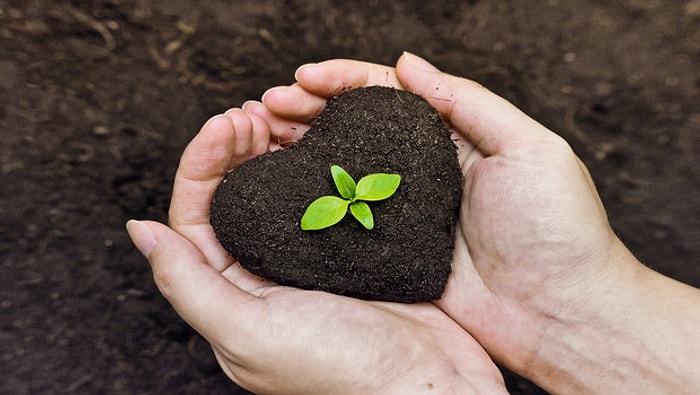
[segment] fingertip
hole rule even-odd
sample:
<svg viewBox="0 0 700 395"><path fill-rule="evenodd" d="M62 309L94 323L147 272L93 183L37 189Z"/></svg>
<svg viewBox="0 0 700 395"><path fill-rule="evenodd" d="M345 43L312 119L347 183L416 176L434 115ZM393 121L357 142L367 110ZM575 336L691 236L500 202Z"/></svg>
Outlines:
<svg viewBox="0 0 700 395"><path fill-rule="evenodd" d="M165 297L172 301L180 298L180 291L195 286L196 280L195 275L203 271L207 272L213 270L206 262L205 258L197 248L186 238L164 224L150 221L128 221L127 226L129 234L133 236L138 248L146 255L152 268L155 282Z"/></svg>
<svg viewBox="0 0 700 395"><path fill-rule="evenodd" d="M186 149L184 155L186 157L190 155L192 151L197 152L208 152L215 149L218 152L222 142L229 140L233 131L233 126L230 118L224 114L218 114L208 119ZM221 153L221 155L225 155L225 153Z"/></svg>
<svg viewBox="0 0 700 395"><path fill-rule="evenodd" d="M424 59L407 52L398 60L396 69L399 80L410 90L424 97L453 127L482 153L488 155L505 152L513 147L521 146L524 138L531 134L542 134L541 127L510 103L473 80L451 75L440 71Z"/></svg>
<svg viewBox="0 0 700 395"><path fill-rule="evenodd" d="M309 73L313 74L315 67L319 64L317 63L309 63L302 65L296 69L294 76L295 80L299 82L300 78L305 78L306 74L310 74Z"/></svg>
<svg viewBox="0 0 700 395"><path fill-rule="evenodd" d="M421 95L440 111L444 116L448 112L445 110L450 107L454 100L453 94L460 93L461 87L456 85L456 77L443 73L429 62L423 58L409 52L405 51L397 61L396 72L398 78L407 89Z"/></svg>
<svg viewBox="0 0 700 395"><path fill-rule="evenodd" d="M238 139L240 134L245 131L249 131L254 128L254 124L250 116L247 112L240 108L233 108L226 111L225 115L227 116L232 127L235 138L234 144L238 143Z"/></svg>
<svg viewBox="0 0 700 395"><path fill-rule="evenodd" d="M232 150L231 154L234 165L239 163L248 159L248 154L250 151L254 125L249 116L243 110L236 108L228 109L225 114L231 125L233 133ZM233 165L229 164L229 171L231 166Z"/></svg>
<svg viewBox="0 0 700 395"><path fill-rule="evenodd" d="M276 86L271 88L270 88L264 92L260 100L260 101L266 105L270 100L270 96L272 96L274 102L274 98L276 94L275 92L277 92L287 87L285 86Z"/></svg>
<svg viewBox="0 0 700 395"><path fill-rule="evenodd" d="M272 114L267 107L263 103L259 101L249 100L244 103L241 108L244 114L250 119L254 116L259 117L263 119L268 119Z"/></svg>
<svg viewBox="0 0 700 395"><path fill-rule="evenodd" d="M196 138L200 135L204 134L208 134L214 131L214 132L224 130L230 126L230 122L227 117L223 114L218 114L209 118L200 129L200 133L194 138Z"/></svg>
<svg viewBox="0 0 700 395"><path fill-rule="evenodd" d="M254 100L247 100L242 104L241 109L244 111L246 111L251 108L254 108L262 104L260 101Z"/></svg>
<svg viewBox="0 0 700 395"><path fill-rule="evenodd" d="M182 282L180 277L194 265L204 264L204 258L199 251L186 239L167 226L156 222L129 220L127 224L127 231L141 253L147 258L152 269L155 282L163 295L170 300L177 299L178 291Z"/></svg>
<svg viewBox="0 0 700 395"><path fill-rule="evenodd" d="M242 117L240 118L245 117L245 114L241 108L229 108L223 115L233 120L235 118ZM214 118L218 116L222 115L218 115L214 117Z"/></svg>
<svg viewBox="0 0 700 395"><path fill-rule="evenodd" d="M153 233L147 225L143 222L135 220L129 220L126 224L127 233L136 247L144 257L148 258L153 250L157 245L157 241Z"/></svg>
<svg viewBox="0 0 700 395"><path fill-rule="evenodd" d="M299 85L305 90L319 97L328 98L354 88L366 85L368 81L368 77L370 64L362 62L343 59L332 59L317 63L304 65L299 68L295 74L295 77Z"/></svg>
<svg viewBox="0 0 700 395"><path fill-rule="evenodd" d="M277 117L295 122L310 123L321 111L325 107L327 99L314 94L306 90L299 84L296 83L289 86L281 86L270 89L263 95L262 102L265 108Z"/></svg>
<svg viewBox="0 0 700 395"><path fill-rule="evenodd" d="M234 127L231 119L223 113L209 119L186 148L182 155L176 179L186 179L200 181L216 180L226 173L231 153L230 145L234 137Z"/></svg>
<svg viewBox="0 0 700 395"><path fill-rule="evenodd" d="M280 111L280 109L284 109L289 106L289 91L291 90L291 86L277 86L267 90L263 95L260 102L269 110L274 113L284 113L284 111ZM255 104L252 106L256 106Z"/></svg>
<svg viewBox="0 0 700 395"><path fill-rule="evenodd" d="M397 63L404 62L408 63L425 71L432 72L439 72L439 69L437 68L425 59L414 54L408 51L404 51L402 55L399 59Z"/></svg>
<svg viewBox="0 0 700 395"><path fill-rule="evenodd" d="M268 145L270 142L270 127L264 119L255 114L249 114L249 118L252 125L252 131L249 154L249 159L256 156L264 153L268 151Z"/></svg>

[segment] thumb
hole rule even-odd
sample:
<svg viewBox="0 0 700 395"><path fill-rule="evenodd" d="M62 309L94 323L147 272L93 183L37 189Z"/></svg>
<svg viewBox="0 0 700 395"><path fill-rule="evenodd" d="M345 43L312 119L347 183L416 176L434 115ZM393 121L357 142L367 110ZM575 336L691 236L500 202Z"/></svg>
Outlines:
<svg viewBox="0 0 700 395"><path fill-rule="evenodd" d="M211 342L220 339L230 340L232 329L246 330L253 329L243 327L255 321L259 308L254 308L258 299L254 296L238 288L212 267L207 264L205 258L197 248L186 239L165 225L156 222L131 220L127 224L127 230L134 244L148 259L153 271L154 280L161 292L185 321ZM232 328L231 322L238 327Z"/></svg>
<svg viewBox="0 0 700 395"><path fill-rule="evenodd" d="M471 143L485 155L505 154L529 146L523 142L545 138L552 133L504 99L493 93L474 81L450 75L440 71L424 59L405 51L397 62L396 69L397 77L405 89L419 94L429 101L451 125Z"/></svg>

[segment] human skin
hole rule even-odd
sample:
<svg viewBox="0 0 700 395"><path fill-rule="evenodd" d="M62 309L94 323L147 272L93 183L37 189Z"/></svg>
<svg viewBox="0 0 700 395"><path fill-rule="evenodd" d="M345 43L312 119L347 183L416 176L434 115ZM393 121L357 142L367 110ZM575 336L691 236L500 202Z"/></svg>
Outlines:
<svg viewBox="0 0 700 395"><path fill-rule="evenodd" d="M274 137L291 140L298 139L329 98L349 88L372 85L387 85L421 94L441 113L454 132L464 178L463 193L452 273L443 297L434 303L477 339L494 359L553 393L690 393L700 387L700 291L654 272L640 263L614 234L588 171L564 140L505 101L474 82L442 73L419 57L406 53L399 60L395 68L347 60L336 60L302 66L296 73L297 84L268 90L261 101L245 103L244 112L264 119Z"/></svg>
<svg viewBox="0 0 700 395"><path fill-rule="evenodd" d="M245 270L220 246L209 223L209 206L215 189L226 173L240 163L269 149L279 148L267 122L256 115L235 109L209 120L183 153L174 184L170 213L170 227L151 221L130 221L126 226L134 243L150 262L156 284L181 317L208 340L223 371L237 384L258 394L391 394L450 393L460 394L507 393L500 372L482 347L465 331L433 303L405 304L363 301L337 295L278 286L254 276Z"/></svg>
<svg viewBox="0 0 700 395"><path fill-rule="evenodd" d="M225 372L236 382L259 393L334 392L415 393L430 383L441 392L503 392L501 377L470 335L495 359L554 393L689 393L699 387L700 291L655 273L641 265L613 233L587 170L563 140L475 82L441 73L421 59L405 53L395 68L337 59L299 68L296 84L267 91L261 102L250 102L208 122L183 155L174 188L170 219L172 229L152 222L129 222L128 229L137 247L149 258L157 285L181 315L209 340ZM348 88L377 84L419 92L435 106L453 129L464 177L464 190L451 277L443 297L433 305L402 305L356 301L338 296L274 286L241 269L218 244L208 223L208 202L224 173L248 158L300 138L328 98ZM362 343L375 336L382 341L365 348ZM345 317L331 327L328 320L341 314ZM412 359L404 353L410 343ZM324 346L313 347L321 336Z"/></svg>

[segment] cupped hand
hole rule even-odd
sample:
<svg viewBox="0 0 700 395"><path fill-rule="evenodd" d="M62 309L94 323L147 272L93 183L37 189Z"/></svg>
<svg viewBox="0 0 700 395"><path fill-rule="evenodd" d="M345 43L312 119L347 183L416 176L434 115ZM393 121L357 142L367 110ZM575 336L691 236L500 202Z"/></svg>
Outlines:
<svg viewBox="0 0 700 395"><path fill-rule="evenodd" d="M515 371L532 377L540 349L551 328L567 320L585 320L583 305L592 301L619 272L629 270L627 265L608 265L618 255L628 254L610 228L605 212L588 172L564 140L530 118L506 101L474 82L442 73L422 59L407 53L400 58L395 68L347 60L334 60L302 66L296 73L297 82L292 86L272 88L263 96L263 104L252 105L251 112L274 121L271 133L285 135L291 129L283 122L310 122L320 111L328 98L350 88L372 85L387 85L415 92L426 98L441 114L452 129L463 174L463 193L454 253L453 271L443 296L436 304L478 340L490 354Z"/></svg>
<svg viewBox="0 0 700 395"><path fill-rule="evenodd" d="M320 292L306 291L276 285L248 273L220 246L209 223L209 205L216 187L228 171L249 158L298 139L308 127L308 119L276 118L258 102L249 102L243 110L235 109L209 120L184 152L175 180L170 212L170 227L154 222L129 222L127 226L132 240L149 261L158 287L182 317L210 342L218 361L227 375L238 384L257 393L307 394L320 393L407 394L433 391L467 393L505 393L501 374L481 346L457 324L433 304L406 305L380 302L368 302Z"/></svg>

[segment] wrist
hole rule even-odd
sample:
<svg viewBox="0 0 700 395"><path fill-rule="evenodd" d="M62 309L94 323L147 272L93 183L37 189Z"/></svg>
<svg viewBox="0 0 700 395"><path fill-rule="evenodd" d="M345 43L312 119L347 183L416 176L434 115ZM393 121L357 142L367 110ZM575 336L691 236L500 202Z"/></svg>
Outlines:
<svg viewBox="0 0 700 395"><path fill-rule="evenodd" d="M683 393L697 387L698 383L692 383L695 376L691 366L697 366L698 339L694 331L700 324L697 306L690 303L700 301L696 290L664 277L641 265L623 245L618 241L602 274L576 303L548 318L540 345L527 368L527 376L551 392L562 393ZM686 318L694 315L694 321Z"/></svg>
<svg viewBox="0 0 700 395"><path fill-rule="evenodd" d="M474 377L463 378L456 375L453 377L441 380L421 380L421 377L415 376L395 386L390 389L385 387L380 389L373 393L378 395L397 394L395 395L412 394L435 394L446 395L453 394L466 395L470 394L477 395L484 394L503 395L507 395L508 392L503 381L502 377L494 378L485 378L481 379Z"/></svg>
<svg viewBox="0 0 700 395"><path fill-rule="evenodd" d="M486 354L469 353L456 359L450 358L446 359L442 358L441 346L437 346L421 359L422 363L384 380L376 381L379 386L361 392L367 394L394 394L398 395L409 394L458 394L463 395L472 394L476 395L485 394L491 394L495 395L508 394L502 373ZM458 354L462 354L465 349L459 349Z"/></svg>

